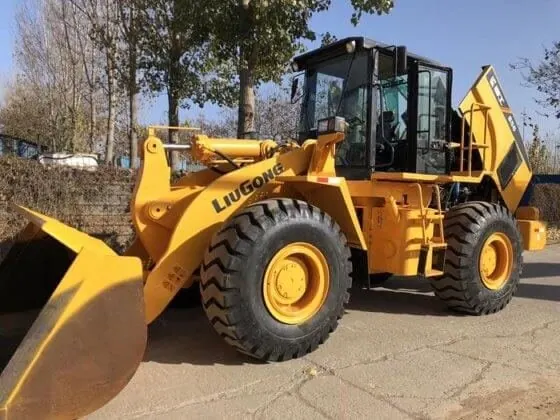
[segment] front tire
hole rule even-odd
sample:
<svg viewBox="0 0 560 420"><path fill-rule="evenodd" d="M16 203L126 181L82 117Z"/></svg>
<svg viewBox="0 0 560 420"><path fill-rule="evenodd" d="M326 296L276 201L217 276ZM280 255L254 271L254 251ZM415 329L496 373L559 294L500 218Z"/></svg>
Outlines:
<svg viewBox="0 0 560 420"><path fill-rule="evenodd" d="M522 271L522 239L516 221L511 213L504 206L483 202L469 202L452 208L447 212L444 222L444 234L448 244L443 276L429 279L435 294L453 310L474 315L484 315L500 311L509 304L517 289Z"/></svg>
<svg viewBox="0 0 560 420"><path fill-rule="evenodd" d="M224 340L241 352L261 360L280 361L300 357L313 351L335 330L349 300L352 264L346 238L338 225L329 215L302 201L286 199L270 199L249 206L233 217L213 238L202 265L200 288L205 311L212 325Z"/></svg>

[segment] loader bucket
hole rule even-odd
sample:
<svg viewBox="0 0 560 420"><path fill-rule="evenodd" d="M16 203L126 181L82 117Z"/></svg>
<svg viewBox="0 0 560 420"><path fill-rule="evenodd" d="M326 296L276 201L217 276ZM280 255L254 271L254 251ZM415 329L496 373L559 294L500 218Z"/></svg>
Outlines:
<svg viewBox="0 0 560 420"><path fill-rule="evenodd" d="M141 361L145 350L147 335L144 310L142 268L140 260L134 257L120 257L101 241L50 218L18 206L18 210L30 221L0 265L0 366L3 370L0 379L0 419L74 419L82 417L102 407L121 391L133 376ZM14 354L3 354L10 349Z"/></svg>

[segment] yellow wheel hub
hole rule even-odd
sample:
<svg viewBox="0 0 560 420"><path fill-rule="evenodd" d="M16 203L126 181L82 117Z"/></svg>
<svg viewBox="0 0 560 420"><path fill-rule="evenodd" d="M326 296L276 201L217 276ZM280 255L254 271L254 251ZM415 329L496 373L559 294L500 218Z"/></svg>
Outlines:
<svg viewBox="0 0 560 420"><path fill-rule="evenodd" d="M286 324L300 324L314 316L320 309L326 300L330 283L328 264L322 252L311 244L298 242L290 244L279 250L269 263L264 277L263 290L265 304L268 310L275 319Z"/></svg>
<svg viewBox="0 0 560 420"><path fill-rule="evenodd" d="M483 245L480 257L479 266L480 275L483 283L488 289L495 290L499 290L507 281L512 273L513 261L513 250L510 239L504 233L492 233Z"/></svg>

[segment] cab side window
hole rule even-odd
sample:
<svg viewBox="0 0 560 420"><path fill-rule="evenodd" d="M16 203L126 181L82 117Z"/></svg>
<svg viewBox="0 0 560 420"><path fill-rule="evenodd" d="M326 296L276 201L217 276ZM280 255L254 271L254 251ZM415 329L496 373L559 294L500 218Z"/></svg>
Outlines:
<svg viewBox="0 0 560 420"><path fill-rule="evenodd" d="M417 154L416 169L418 173L424 173L437 174L446 172L446 160L445 145L449 136L448 129L448 72L425 66L419 66L418 77L418 104L417 127Z"/></svg>

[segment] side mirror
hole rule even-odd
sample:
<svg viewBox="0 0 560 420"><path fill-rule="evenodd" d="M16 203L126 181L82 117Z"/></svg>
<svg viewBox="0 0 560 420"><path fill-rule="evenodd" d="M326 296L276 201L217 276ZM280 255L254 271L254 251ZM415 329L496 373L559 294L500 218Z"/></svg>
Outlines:
<svg viewBox="0 0 560 420"><path fill-rule="evenodd" d="M299 80L298 77L294 77L292 81L291 90L291 103L293 104L295 103L294 99L296 96L299 84Z"/></svg>
<svg viewBox="0 0 560 420"><path fill-rule="evenodd" d="M407 58L407 50L406 46L397 46L395 51L396 73L397 76L404 75L408 73Z"/></svg>

